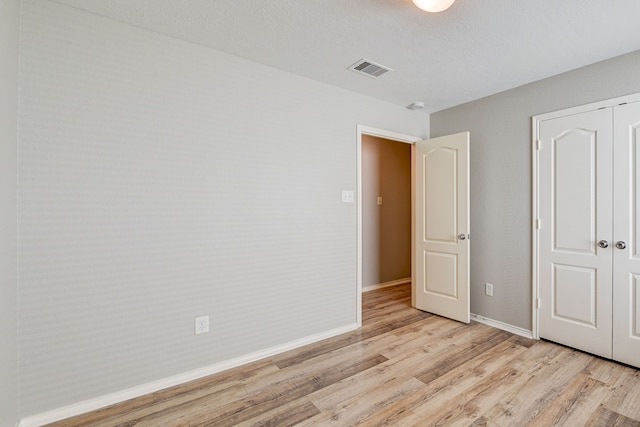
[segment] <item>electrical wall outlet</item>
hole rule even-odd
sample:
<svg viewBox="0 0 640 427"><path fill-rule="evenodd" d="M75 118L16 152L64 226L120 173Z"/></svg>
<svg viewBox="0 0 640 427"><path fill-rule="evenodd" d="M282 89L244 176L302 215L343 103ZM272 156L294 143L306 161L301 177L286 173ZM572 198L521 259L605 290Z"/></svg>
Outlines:
<svg viewBox="0 0 640 427"><path fill-rule="evenodd" d="M345 203L353 203L354 199L354 192L351 190L342 190L342 202Z"/></svg>
<svg viewBox="0 0 640 427"><path fill-rule="evenodd" d="M209 332L209 316L203 316L195 318L194 326L195 330L195 335L207 333Z"/></svg>
<svg viewBox="0 0 640 427"><path fill-rule="evenodd" d="M493 296L493 292L494 286L492 283L485 283L485 294L492 297Z"/></svg>

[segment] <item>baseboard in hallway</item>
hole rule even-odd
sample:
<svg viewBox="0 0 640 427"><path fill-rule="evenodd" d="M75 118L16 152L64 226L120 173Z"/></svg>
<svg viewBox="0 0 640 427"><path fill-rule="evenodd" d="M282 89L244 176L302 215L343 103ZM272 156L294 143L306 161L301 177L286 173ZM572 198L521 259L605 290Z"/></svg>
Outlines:
<svg viewBox="0 0 640 427"><path fill-rule="evenodd" d="M410 283L412 279L409 277L407 278L399 279L391 281L373 285L370 285L362 288L362 293L370 291L403 284Z"/></svg>

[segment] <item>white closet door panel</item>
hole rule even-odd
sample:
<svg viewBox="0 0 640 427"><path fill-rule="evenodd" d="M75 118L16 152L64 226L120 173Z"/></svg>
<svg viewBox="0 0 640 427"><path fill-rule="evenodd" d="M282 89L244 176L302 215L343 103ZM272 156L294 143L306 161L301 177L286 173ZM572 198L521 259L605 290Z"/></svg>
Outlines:
<svg viewBox="0 0 640 427"><path fill-rule="evenodd" d="M614 162L615 166L614 179L614 217L615 215L614 232L615 241L623 242L627 246L623 249L613 248L614 283L613 296L613 359L636 366L640 366L640 172L639 168L640 162L640 103L634 103L616 107L614 113Z"/></svg>
<svg viewBox="0 0 640 427"><path fill-rule="evenodd" d="M542 146L539 158L539 203L541 224L540 237L540 267L539 288L541 303L539 317L541 337L606 357L611 357L612 341L611 337L612 319L611 307L612 279L611 255L612 247L612 152L612 113L608 109L542 121L538 127ZM599 240L605 240L609 246L605 249L598 246Z"/></svg>
<svg viewBox="0 0 640 427"><path fill-rule="evenodd" d="M580 324L583 326L597 328L596 313L596 285L597 269L555 264L553 266L552 288L553 314L556 318L566 321Z"/></svg>
<svg viewBox="0 0 640 427"><path fill-rule="evenodd" d="M596 249L595 235L596 229L596 159L597 137L594 130L578 129L571 129L566 132L560 134L551 141L553 167L552 174L553 182L551 191L553 196L552 218L554 226L553 235L553 250L577 254L595 255Z"/></svg>

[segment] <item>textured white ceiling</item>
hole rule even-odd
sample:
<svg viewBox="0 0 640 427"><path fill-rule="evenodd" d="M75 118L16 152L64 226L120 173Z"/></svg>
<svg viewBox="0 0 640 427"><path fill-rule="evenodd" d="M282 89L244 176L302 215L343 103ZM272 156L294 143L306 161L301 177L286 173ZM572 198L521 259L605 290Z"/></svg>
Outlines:
<svg viewBox="0 0 640 427"><path fill-rule="evenodd" d="M153 31L204 45L241 57L403 106L415 101L424 101L428 112L436 111L625 53L640 49L640 0L457 0L449 10L439 14L429 14L416 8L409 0L60 0L55 1ZM361 76L345 69L363 56L395 70L377 79Z"/></svg>

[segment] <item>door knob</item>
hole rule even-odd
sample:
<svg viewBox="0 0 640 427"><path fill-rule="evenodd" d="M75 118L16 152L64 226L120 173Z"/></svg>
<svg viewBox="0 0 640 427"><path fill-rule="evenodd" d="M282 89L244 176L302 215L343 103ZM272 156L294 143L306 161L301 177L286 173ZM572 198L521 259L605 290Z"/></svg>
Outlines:
<svg viewBox="0 0 640 427"><path fill-rule="evenodd" d="M616 247L621 250L626 248L626 243L623 241L619 241L616 243Z"/></svg>
<svg viewBox="0 0 640 427"><path fill-rule="evenodd" d="M598 246L601 248L607 248L609 246L608 241L604 240L600 240L598 243Z"/></svg>
<svg viewBox="0 0 640 427"><path fill-rule="evenodd" d="M459 240L464 240L466 239L466 235L464 234L459 234L458 237Z"/></svg>

